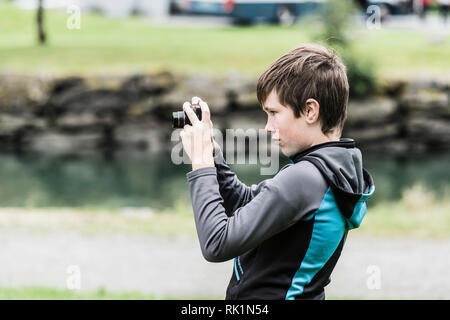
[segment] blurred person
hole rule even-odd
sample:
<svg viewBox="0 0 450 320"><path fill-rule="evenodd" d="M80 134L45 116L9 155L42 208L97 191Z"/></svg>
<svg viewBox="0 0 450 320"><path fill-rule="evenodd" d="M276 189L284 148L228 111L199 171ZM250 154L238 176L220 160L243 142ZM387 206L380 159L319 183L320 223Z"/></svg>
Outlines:
<svg viewBox="0 0 450 320"><path fill-rule="evenodd" d="M432 0L419 0L419 17L423 20L427 19L426 18L427 13L430 6L431 6Z"/></svg>
<svg viewBox="0 0 450 320"><path fill-rule="evenodd" d="M443 19L445 25L447 24L448 14L449 9L450 5L450 0L437 0L439 11Z"/></svg>
<svg viewBox="0 0 450 320"><path fill-rule="evenodd" d="M349 88L345 67L338 56L320 45L303 45L292 50L275 61L260 77L257 84L257 97L268 118L265 129L291 162L280 170L274 177L248 187L238 179L226 162L220 147L214 140L212 134L213 127L208 104L197 97L183 104L183 108L193 125L185 125L180 135L185 150L192 162L192 171L187 174L196 227L202 253L206 260L213 262L221 262L234 259L233 273L226 292L226 299L325 299L325 287L343 249L348 231L359 226L367 210L367 199L372 196L375 188L371 175L363 167L362 156L353 139L340 137L346 119ZM198 119L191 106L200 105L202 112L202 121Z"/></svg>

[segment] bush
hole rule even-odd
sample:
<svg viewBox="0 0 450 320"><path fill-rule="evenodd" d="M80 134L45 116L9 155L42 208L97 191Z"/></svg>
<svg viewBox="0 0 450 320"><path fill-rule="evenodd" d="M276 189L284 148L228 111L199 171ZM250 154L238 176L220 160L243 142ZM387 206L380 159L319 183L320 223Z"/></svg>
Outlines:
<svg viewBox="0 0 450 320"><path fill-rule="evenodd" d="M349 30L352 26L352 19L357 10L352 0L327 0L319 12L321 26L315 38L326 45L333 48L338 52L347 68L347 74L350 86L350 97L359 97L372 95L377 92L377 81L375 64L367 57L363 57L356 54L352 48L352 41L349 35Z"/></svg>
<svg viewBox="0 0 450 320"><path fill-rule="evenodd" d="M340 54L347 68L347 75L350 86L350 97L360 97L374 95L378 91L378 87L375 66L373 62L369 58L365 57L361 57L356 54L350 49L346 49Z"/></svg>

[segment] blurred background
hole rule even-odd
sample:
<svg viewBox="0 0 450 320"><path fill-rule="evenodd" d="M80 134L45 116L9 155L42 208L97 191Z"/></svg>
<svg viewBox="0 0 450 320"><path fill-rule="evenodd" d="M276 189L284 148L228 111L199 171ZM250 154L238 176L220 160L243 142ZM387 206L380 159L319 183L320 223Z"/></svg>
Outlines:
<svg viewBox="0 0 450 320"><path fill-rule="evenodd" d="M184 0L78 0L0 0L0 219L0 299L223 299L232 270L231 263L211 264L203 260L198 244L185 174L190 171L190 164L173 164L172 157L180 142L171 123L172 112L180 110L183 103L198 95L209 104L215 129L264 129L266 118L255 97L258 76L277 58L300 44L316 42L336 50L347 66L351 93L344 137L354 138L363 153L364 166L374 177L376 190L361 228L352 231L326 291L328 299L450 299L450 290L450 124L450 28L448 0L416 0L364 1L342 0L280 1ZM245 184L257 183L271 176L261 176L259 164L230 165ZM289 161L281 154L280 168Z"/></svg>

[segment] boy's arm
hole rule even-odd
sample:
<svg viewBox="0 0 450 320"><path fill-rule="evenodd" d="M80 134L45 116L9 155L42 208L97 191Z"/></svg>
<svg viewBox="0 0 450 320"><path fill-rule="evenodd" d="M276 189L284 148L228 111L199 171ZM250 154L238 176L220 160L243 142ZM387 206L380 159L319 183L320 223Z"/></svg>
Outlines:
<svg viewBox="0 0 450 320"><path fill-rule="evenodd" d="M228 216L232 215L234 211L243 206L253 199L262 189L270 179L262 181L261 183L250 186L250 187L246 185L239 180L234 172L233 173L225 160L221 148L215 143L214 158L215 166L217 170L217 182L218 180L220 194L223 198L225 211Z"/></svg>
<svg viewBox="0 0 450 320"><path fill-rule="evenodd" d="M187 174L195 218L196 227L203 255L208 261L217 262L225 261L235 257L255 247L265 240L293 225L301 219L306 217L315 212L319 207L328 187L320 172L310 162L300 162L281 171L264 185L256 196L244 206L237 209L231 217L227 216L224 206L224 202L219 190L219 184L217 180L217 168L211 167L198 169Z"/></svg>

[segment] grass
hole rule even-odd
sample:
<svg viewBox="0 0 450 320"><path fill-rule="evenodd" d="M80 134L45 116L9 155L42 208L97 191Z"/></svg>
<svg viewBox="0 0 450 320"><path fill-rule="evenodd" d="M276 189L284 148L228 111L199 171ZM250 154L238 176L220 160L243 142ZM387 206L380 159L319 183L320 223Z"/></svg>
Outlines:
<svg viewBox="0 0 450 320"><path fill-rule="evenodd" d="M3 232L22 232L40 234L64 232L73 232L88 236L100 234L126 234L160 236L185 236L194 238L196 234L194 221L192 213L185 212L181 213L173 213L165 212L155 213L149 209L117 209L113 210L99 209L50 208L25 209L21 208L2 208L0 211L0 230Z"/></svg>
<svg viewBox="0 0 450 320"><path fill-rule="evenodd" d="M367 214L357 234L365 234L377 237L390 238L396 237L426 239L431 238L450 238L450 200L448 196L448 192L440 199L421 185L417 184L404 192L402 197L399 201L381 203L374 207L369 209Z"/></svg>
<svg viewBox="0 0 450 320"><path fill-rule="evenodd" d="M81 291L39 287L22 287L18 288L0 288L0 300L188 300L214 300L223 299L223 297L186 297L182 296L178 297L168 297L149 294L145 294L138 292L109 292L103 288L101 288L95 291Z"/></svg>
<svg viewBox="0 0 450 320"><path fill-rule="evenodd" d="M0 3L0 11L5 18L0 20L0 70L14 72L36 73L47 72L58 74L124 73L137 72L152 72L168 69L177 73L205 73L223 75L231 70L238 71L253 77L258 75L275 59L290 49L302 43L312 41L317 24L307 20L289 28L269 25L246 27L197 28L189 28L151 25L145 18L134 17L125 19L109 19L99 15L83 13L81 17L81 30L70 30L65 26L69 15L63 12L48 11L45 15L46 28L48 35L48 45L38 47L35 26L35 12L20 10L9 4ZM354 27L355 49L362 56L372 58L379 67L379 74L384 78L397 78L413 76L423 73L428 75L447 76L450 70L450 37L446 36L440 41L432 41L433 36L423 32L400 30L369 30L362 25Z"/></svg>
<svg viewBox="0 0 450 320"><path fill-rule="evenodd" d="M180 201L172 208L159 212L144 208L127 208L110 210L106 209L72 208L0 208L0 232L12 232L19 231L36 233L73 232L88 236L99 234L114 234L121 233L128 234L162 236L180 236L196 238L196 233L191 204ZM399 237L404 238L427 239L431 238L435 239L450 238L450 201L448 196L438 200L434 195L420 185L415 185L406 191L398 201L380 203L375 206L370 206L360 228L352 231L355 236L369 236L387 238Z"/></svg>
<svg viewBox="0 0 450 320"><path fill-rule="evenodd" d="M41 287L20 287L18 288L0 288L0 300L223 300L224 297L207 296L203 297L199 296L181 296L177 297L171 296L161 296L149 294L145 294L138 292L109 292L102 287L95 291L77 291L51 288ZM361 297L348 297L326 296L326 300L361 300ZM383 300L383 298L374 298L378 300Z"/></svg>
<svg viewBox="0 0 450 320"><path fill-rule="evenodd" d="M101 287L95 291L79 291L42 287L20 287L18 288L0 288L0 300L224 300L224 296L177 296L162 296L150 294L145 294L138 292L110 292ZM366 298L355 296L330 296L326 295L326 300L366 300ZM369 300L392 300L392 298L375 297L377 298L369 298Z"/></svg>
<svg viewBox="0 0 450 320"><path fill-rule="evenodd" d="M406 206L401 203L392 202L380 204L373 208L370 208L360 228L356 231L358 234L367 235L384 238L396 238L394 237L425 239L432 238L450 238L450 202L433 204L428 207L412 207Z"/></svg>

